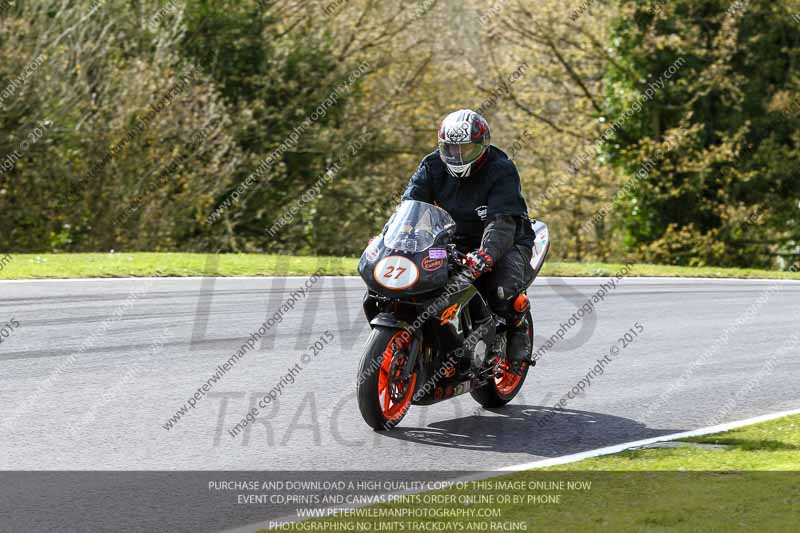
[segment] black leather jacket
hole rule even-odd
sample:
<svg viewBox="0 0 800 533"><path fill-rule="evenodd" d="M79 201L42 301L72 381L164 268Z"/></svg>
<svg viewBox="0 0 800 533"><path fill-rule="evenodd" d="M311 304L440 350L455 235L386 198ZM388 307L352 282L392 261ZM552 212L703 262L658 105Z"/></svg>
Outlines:
<svg viewBox="0 0 800 533"><path fill-rule="evenodd" d="M465 249L484 248L496 262L516 244L532 247L535 237L532 230L525 200L522 194L519 174L514 164L502 150L491 145L487 160L480 169L468 178L457 178L450 175L436 151L424 158L410 180L402 199L416 200L434 204L446 210L456 222L455 243Z"/></svg>

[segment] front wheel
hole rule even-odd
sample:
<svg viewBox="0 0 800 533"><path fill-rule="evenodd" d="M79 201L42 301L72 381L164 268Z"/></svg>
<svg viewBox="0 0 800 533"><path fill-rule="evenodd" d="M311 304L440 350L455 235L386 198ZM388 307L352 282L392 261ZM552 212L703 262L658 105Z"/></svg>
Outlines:
<svg viewBox="0 0 800 533"><path fill-rule="evenodd" d="M471 396L485 408L495 408L504 406L515 397L523 385L530 367L527 362L523 362L519 372L514 374L511 370L507 359L504 355L496 364L494 377L485 385L470 392ZM533 346L533 325L532 316L529 309L527 314L528 334L530 341L531 351Z"/></svg>
<svg viewBox="0 0 800 533"><path fill-rule="evenodd" d="M367 342L361 362L357 384L357 394L359 409L366 423L374 429L379 431L392 428L400 422L410 406L416 383L416 372L412 373L407 380L401 379L402 371L410 354L409 349L411 337L406 331L377 326L372 332Z"/></svg>

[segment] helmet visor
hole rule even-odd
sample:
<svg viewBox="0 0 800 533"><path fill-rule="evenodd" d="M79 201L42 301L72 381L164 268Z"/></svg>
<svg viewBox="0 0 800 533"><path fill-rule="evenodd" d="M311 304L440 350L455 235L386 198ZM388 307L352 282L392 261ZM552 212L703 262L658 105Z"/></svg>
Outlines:
<svg viewBox="0 0 800 533"><path fill-rule="evenodd" d="M472 143L460 144L448 143L440 139L439 142L439 151L442 158L445 163L453 165L464 165L472 163L480 157L484 149L483 143Z"/></svg>

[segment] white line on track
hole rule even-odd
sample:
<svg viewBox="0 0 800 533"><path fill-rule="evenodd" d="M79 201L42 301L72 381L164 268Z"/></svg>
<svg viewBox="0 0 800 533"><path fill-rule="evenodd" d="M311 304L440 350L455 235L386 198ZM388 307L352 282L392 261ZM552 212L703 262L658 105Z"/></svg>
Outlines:
<svg viewBox="0 0 800 533"><path fill-rule="evenodd" d="M450 480L453 483L484 480L489 478L496 477L501 473L522 471L561 465L596 457L618 453L627 450L641 447L660 442L677 440L723 432L742 427L788 416L800 414L800 409L796 409L768 414L746 419L693 430L625 443L579 453L504 467L485 472ZM291 523L303 521L295 514L225 530L220 533L250 533L260 530L269 529L271 523ZM410 490L396 493L400 495L406 495L427 492L423 490ZM350 510L369 506L369 505L337 506L336 510L346 508Z"/></svg>
<svg viewBox="0 0 800 533"><path fill-rule="evenodd" d="M602 448L559 457L541 460L499 468L494 471L503 472L520 471L554 466L576 462L586 459L617 453L634 448L644 447L655 443L701 436L722 432L787 416L800 414L800 409L792 410L773 413L756 417L688 431L619 444Z"/></svg>

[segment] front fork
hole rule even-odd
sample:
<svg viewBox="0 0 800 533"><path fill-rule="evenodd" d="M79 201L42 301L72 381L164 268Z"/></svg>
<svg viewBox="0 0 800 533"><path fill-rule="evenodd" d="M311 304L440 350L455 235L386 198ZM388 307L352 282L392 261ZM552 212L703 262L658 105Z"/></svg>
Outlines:
<svg viewBox="0 0 800 533"><path fill-rule="evenodd" d="M389 313L379 313L369 322L372 327L377 325L400 329L404 331L411 336L411 342L409 348L409 353L401 374L401 379L405 380L409 379L413 371L419 351L420 343L420 333L417 331L412 331L412 326L407 322L399 319Z"/></svg>
<svg viewBox="0 0 800 533"><path fill-rule="evenodd" d="M401 374L401 379L405 380L409 379L413 371L419 351L420 342L418 336L414 335L411 342L407 359Z"/></svg>

